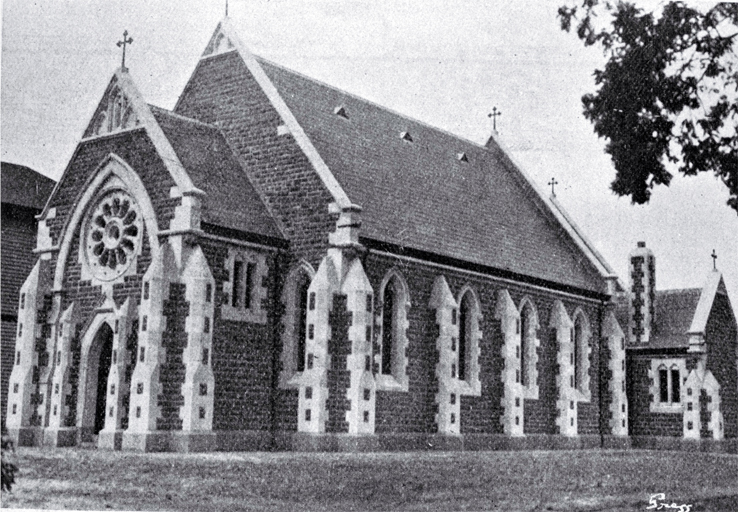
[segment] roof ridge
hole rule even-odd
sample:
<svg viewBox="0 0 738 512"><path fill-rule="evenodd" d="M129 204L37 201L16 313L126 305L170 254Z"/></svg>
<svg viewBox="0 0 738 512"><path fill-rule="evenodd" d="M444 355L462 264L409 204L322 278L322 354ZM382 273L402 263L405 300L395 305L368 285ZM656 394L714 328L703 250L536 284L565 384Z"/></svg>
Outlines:
<svg viewBox="0 0 738 512"><path fill-rule="evenodd" d="M702 291L702 288L696 287L691 288L670 289L664 290L656 290L656 294L669 295L673 295L681 293L692 292L697 293Z"/></svg>
<svg viewBox="0 0 738 512"><path fill-rule="evenodd" d="M259 61L296 75L302 78L341 93L356 100L372 106L404 119L453 138L465 143L470 144L476 148L490 151L484 143L479 143L445 129L432 125L429 123L415 118L383 105L320 80L255 54L254 57Z"/></svg>
<svg viewBox="0 0 738 512"><path fill-rule="evenodd" d="M219 127L214 124L208 123L176 113L170 110L152 104L148 104L149 107L155 110L160 111L165 114L177 119L206 127L215 130L220 131Z"/></svg>

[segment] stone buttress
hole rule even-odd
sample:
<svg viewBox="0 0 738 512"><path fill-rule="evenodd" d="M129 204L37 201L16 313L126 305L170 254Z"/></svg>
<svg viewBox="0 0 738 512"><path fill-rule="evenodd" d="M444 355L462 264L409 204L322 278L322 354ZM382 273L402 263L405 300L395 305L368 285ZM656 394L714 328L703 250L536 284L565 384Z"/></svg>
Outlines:
<svg viewBox="0 0 738 512"><path fill-rule="evenodd" d="M360 208L352 205L341 208L334 233L329 235L330 248L321 263L308 289L305 368L299 383L298 432L306 434L340 434L355 436L374 433L375 419L375 381L372 371L373 290L364 271L360 256L362 248L358 242Z"/></svg>

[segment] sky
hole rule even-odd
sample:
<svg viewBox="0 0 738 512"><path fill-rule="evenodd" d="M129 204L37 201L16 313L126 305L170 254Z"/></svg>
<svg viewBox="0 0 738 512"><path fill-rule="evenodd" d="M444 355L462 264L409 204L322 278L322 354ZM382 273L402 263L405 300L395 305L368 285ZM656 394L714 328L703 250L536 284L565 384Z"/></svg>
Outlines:
<svg viewBox="0 0 738 512"><path fill-rule="evenodd" d="M724 204L728 197L725 187L709 172L695 178L675 176L670 186L656 188L649 205L633 206L628 198L617 198L608 187L616 174L603 145L582 113L581 95L595 90L593 71L605 61L597 48L584 48L576 37L561 31L555 14L560 1L442 0L229 0L229 14L241 37L253 53L421 121L483 145L493 128L488 115L495 106L503 113L497 120L499 137L512 156L542 190L551 190L546 184L555 176L557 199L626 284L628 253L642 240L655 252L658 289L701 287L713 267L712 250L716 251L735 311L738 307L738 215ZM126 28L134 41L127 51L127 67L147 102L172 109L225 9L226 0L3 0L0 75L0 151L2 160L25 165L59 180L115 69L120 65L120 50L116 45Z"/></svg>

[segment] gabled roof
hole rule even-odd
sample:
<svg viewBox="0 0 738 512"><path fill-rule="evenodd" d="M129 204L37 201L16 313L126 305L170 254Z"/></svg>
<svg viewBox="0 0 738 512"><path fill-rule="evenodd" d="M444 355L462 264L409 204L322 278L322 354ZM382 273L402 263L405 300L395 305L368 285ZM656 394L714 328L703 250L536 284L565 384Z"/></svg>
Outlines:
<svg viewBox="0 0 738 512"><path fill-rule="evenodd" d="M701 288L679 289L656 291L655 296L655 321L651 333L651 337L648 343L643 345L644 348L688 348L691 335L704 335L709 317L717 293L727 294L722 275L719 271L711 271L708 275L705 285ZM619 299L616 313L618 322L624 326L628 326L628 301L627 294L623 294Z"/></svg>
<svg viewBox="0 0 738 512"><path fill-rule="evenodd" d="M193 183L195 187L205 192L203 203L202 221L219 226L278 239L284 238L258 194L239 165L221 133L217 127L179 115L161 108L149 105L153 115Z"/></svg>
<svg viewBox="0 0 738 512"><path fill-rule="evenodd" d="M657 291L655 297L655 311L656 325L652 332L651 340L648 345L652 347L686 347L690 344L688 332L703 290L696 288L694 289L684 289Z"/></svg>
<svg viewBox="0 0 738 512"><path fill-rule="evenodd" d="M574 243L573 234L563 228L564 219L558 219L530 183L498 145L487 148L426 125L257 57L259 63L351 201L362 207L362 236L380 241L589 290L604 291L603 272L597 269L588 255ZM465 159L457 158L463 152Z"/></svg>
<svg viewBox="0 0 738 512"><path fill-rule="evenodd" d="M25 166L2 161L0 171L0 186L2 203L42 210L55 185L55 181Z"/></svg>

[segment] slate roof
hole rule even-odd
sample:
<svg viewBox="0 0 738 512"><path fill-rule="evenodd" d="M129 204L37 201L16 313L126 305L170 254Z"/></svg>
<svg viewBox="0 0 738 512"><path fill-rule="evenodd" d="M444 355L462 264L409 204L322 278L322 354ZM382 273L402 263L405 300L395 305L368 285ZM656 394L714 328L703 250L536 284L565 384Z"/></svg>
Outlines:
<svg viewBox="0 0 738 512"><path fill-rule="evenodd" d="M54 180L44 176L28 167L2 161L0 169L0 186L2 203L42 210L56 183Z"/></svg>
<svg viewBox="0 0 738 512"><path fill-rule="evenodd" d="M646 348L684 348L689 346L689 337L688 333L696 312L703 290L698 288L655 291L655 323L649 343L642 346ZM616 311L616 318L624 331L628 330L628 298L626 293L618 297L618 305Z"/></svg>
<svg viewBox="0 0 738 512"><path fill-rule="evenodd" d="M262 67L350 199L363 208L361 236L593 291L604 291L603 278L555 220L531 185L497 145L486 148L406 117L257 57ZM346 117L333 113L342 106Z"/></svg>
<svg viewBox="0 0 738 512"><path fill-rule="evenodd" d="M686 347L689 343L688 332L696 311L702 291L699 287L692 289L684 289L657 291L655 303L656 328L649 345L655 347Z"/></svg>
<svg viewBox="0 0 738 512"><path fill-rule="evenodd" d="M203 222L279 240L285 239L257 192L239 165L219 129L212 125L188 118L149 104L151 112L167 138L195 186L206 193L202 215Z"/></svg>

